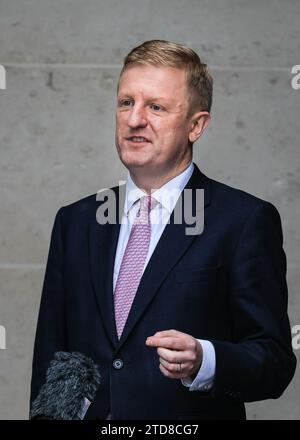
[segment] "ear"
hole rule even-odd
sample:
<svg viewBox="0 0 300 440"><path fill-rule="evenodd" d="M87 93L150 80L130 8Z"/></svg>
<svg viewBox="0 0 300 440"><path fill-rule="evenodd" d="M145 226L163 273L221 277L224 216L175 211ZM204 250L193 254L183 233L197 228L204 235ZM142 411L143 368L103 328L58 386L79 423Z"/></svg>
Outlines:
<svg viewBox="0 0 300 440"><path fill-rule="evenodd" d="M209 124L211 120L211 117L209 112L205 111L201 111L196 113L191 117L191 128L189 134L189 141L192 143L196 142L199 139L203 132Z"/></svg>

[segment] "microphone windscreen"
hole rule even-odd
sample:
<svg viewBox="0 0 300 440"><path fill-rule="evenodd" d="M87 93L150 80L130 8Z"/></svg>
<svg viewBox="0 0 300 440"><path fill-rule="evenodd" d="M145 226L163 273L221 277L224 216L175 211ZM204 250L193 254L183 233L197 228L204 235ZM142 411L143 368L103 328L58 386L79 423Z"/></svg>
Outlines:
<svg viewBox="0 0 300 440"><path fill-rule="evenodd" d="M33 402L30 413L30 418L46 418L58 420L78 420L82 419L89 405L94 399L99 386L101 377L97 366L92 359L81 353L77 352L65 352L61 351L55 353L46 373L46 382L41 387L37 397Z"/></svg>

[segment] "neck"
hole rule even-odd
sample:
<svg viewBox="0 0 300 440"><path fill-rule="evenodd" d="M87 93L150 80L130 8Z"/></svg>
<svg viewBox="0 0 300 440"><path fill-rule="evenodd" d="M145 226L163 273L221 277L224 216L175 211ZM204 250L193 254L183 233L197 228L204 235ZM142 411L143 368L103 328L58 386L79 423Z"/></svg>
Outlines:
<svg viewBox="0 0 300 440"><path fill-rule="evenodd" d="M131 178L137 187L138 187L144 191L149 194L155 190L160 188L175 177L177 176L187 169L191 162L191 160L179 165L163 173L157 173L157 169L153 175L151 172L142 170L130 169L130 174Z"/></svg>

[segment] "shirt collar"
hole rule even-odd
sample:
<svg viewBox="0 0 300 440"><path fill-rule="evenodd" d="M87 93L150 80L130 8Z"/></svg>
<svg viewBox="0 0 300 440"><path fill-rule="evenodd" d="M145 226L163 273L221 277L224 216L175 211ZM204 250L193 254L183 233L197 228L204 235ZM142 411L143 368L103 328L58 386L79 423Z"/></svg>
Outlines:
<svg viewBox="0 0 300 440"><path fill-rule="evenodd" d="M194 168L193 161L183 172L176 176L158 189L152 192L151 196L157 200L162 206L168 210L170 214L171 214L175 206L180 195L190 178L193 172ZM141 197L146 195L146 193L138 187L136 185L133 181L128 171L126 186L126 193L124 207L124 213L127 217L129 212L132 207Z"/></svg>

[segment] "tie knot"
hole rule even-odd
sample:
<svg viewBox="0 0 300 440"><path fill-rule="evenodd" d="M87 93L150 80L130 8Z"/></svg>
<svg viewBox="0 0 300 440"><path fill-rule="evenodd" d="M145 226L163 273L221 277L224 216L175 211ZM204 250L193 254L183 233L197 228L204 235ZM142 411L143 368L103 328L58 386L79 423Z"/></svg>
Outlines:
<svg viewBox="0 0 300 440"><path fill-rule="evenodd" d="M149 195L147 196L142 196L140 199L140 210L142 211L146 211L150 212L156 205L158 203L156 199Z"/></svg>
<svg viewBox="0 0 300 440"><path fill-rule="evenodd" d="M135 223L142 224L149 224L149 218L150 212L157 204L158 203L156 199L149 195L147 196L142 196L140 199L140 208L137 215Z"/></svg>

